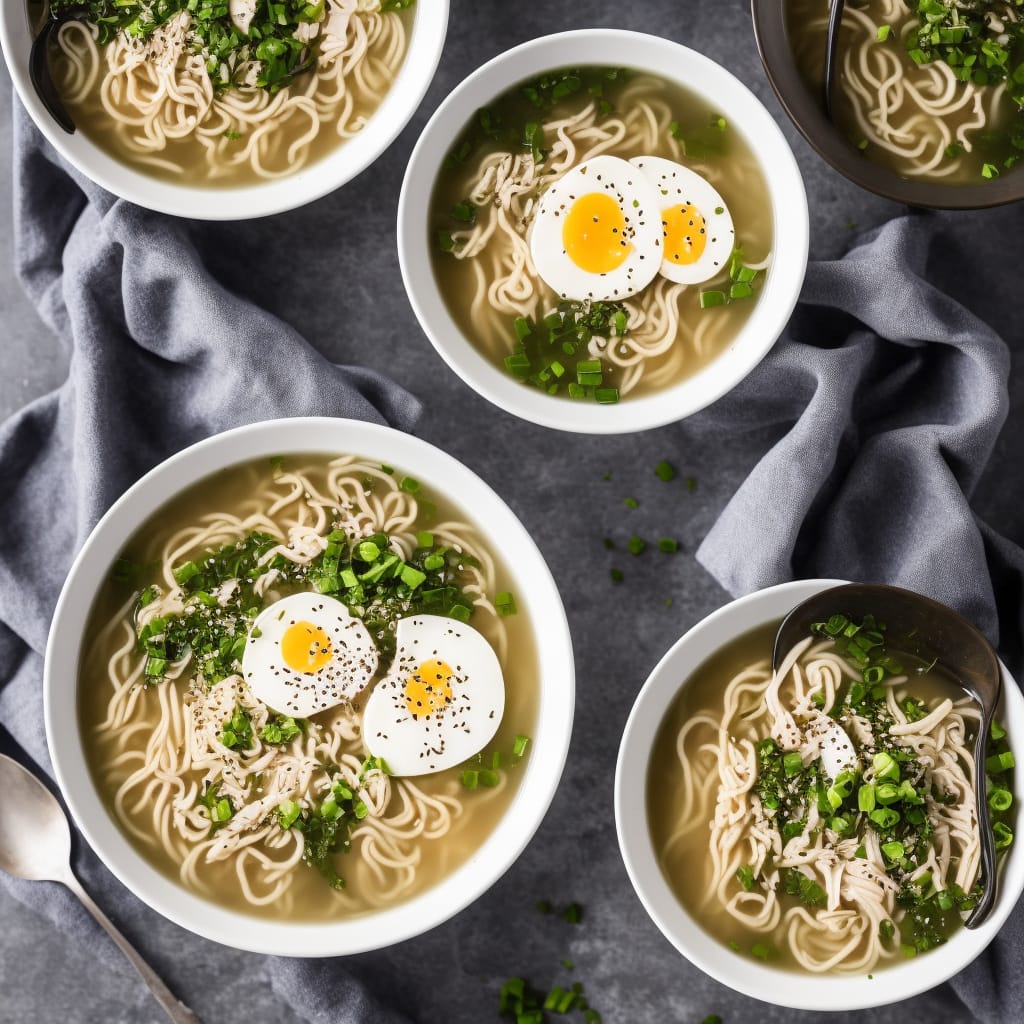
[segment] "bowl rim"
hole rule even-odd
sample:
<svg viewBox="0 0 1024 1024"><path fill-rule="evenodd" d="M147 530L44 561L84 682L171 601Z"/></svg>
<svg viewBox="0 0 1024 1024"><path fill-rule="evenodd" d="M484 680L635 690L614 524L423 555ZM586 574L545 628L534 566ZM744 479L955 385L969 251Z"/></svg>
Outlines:
<svg viewBox="0 0 1024 1024"><path fill-rule="evenodd" d="M478 475L436 446L392 428L355 420L314 417L265 421L222 432L188 447L159 464L125 492L92 530L73 563L57 603L46 646L43 681L46 735L55 775L72 816L84 838L114 875L143 902L175 923L206 938L252 952L289 956L320 957L365 952L414 937L444 922L479 897L512 865L539 827L560 782L571 736L575 689L573 649L564 606L544 558L515 513ZM476 510L470 519L490 546L501 550L521 606L530 614L538 664L538 706L530 753L510 805L485 840L465 862L425 892L391 907L336 922L266 921L253 914L228 909L195 894L154 866L128 841L99 796L85 758L77 711L78 667L84 629L98 585L130 534L171 498L196 481L234 464L287 453L354 454L415 472L433 488L456 494L455 505Z"/></svg>
<svg viewBox="0 0 1024 1024"><path fill-rule="evenodd" d="M777 123L753 92L726 68L697 51L662 37L616 29L575 29L529 40L499 54L473 71L453 89L427 122L412 152L399 195L397 236L400 267L408 299L424 333L443 360L469 387L500 408L542 426L579 433L608 434L639 431L675 422L707 406L740 382L761 361L780 336L798 299L808 259L809 225L806 193L796 160ZM771 269L753 312L725 350L694 375L651 394L632 397L614 405L600 406L542 394L515 381L479 352L454 321L441 299L428 251L430 198L440 165L450 143L479 106L481 96L492 97L542 71L564 66L568 63L643 67L704 96L736 125L765 172L766 185L772 200L773 236Z"/></svg>
<svg viewBox="0 0 1024 1024"><path fill-rule="evenodd" d="M393 83L361 132L295 172L268 181L236 186L197 186L162 179L130 166L90 140L80 129L70 136L59 127L42 104L31 83L28 68L29 45L32 35L26 0L5 0L0 8L0 46L17 95L39 131L63 159L101 188L131 203L161 213L189 219L215 221L253 219L287 212L322 198L356 177L388 149L419 107L434 76L445 43L449 14L449 0L431 0L417 3L404 59Z"/></svg>
<svg viewBox="0 0 1024 1024"><path fill-rule="evenodd" d="M853 183L884 198L907 205L938 209L961 210L992 208L1024 198L1024 175L1020 171L983 183L945 183L935 180L907 178L858 152L825 114L823 102L811 94L794 60L785 15L787 0L750 0L755 39L766 76L781 106L799 132L815 152L833 168Z"/></svg>
<svg viewBox="0 0 1024 1024"><path fill-rule="evenodd" d="M614 788L615 819L620 851L630 881L644 909L667 940L691 963L719 982L739 992L775 1005L799 1009L833 1011L869 1008L908 998L942 983L972 962L995 937L1024 890L1024 853L1011 850L1000 868L1000 892L991 916L976 930L961 929L944 945L925 956L886 966L872 975L811 975L764 965L739 956L705 932L677 899L660 869L648 832L646 800L648 767L651 747L666 713L690 675L728 640L780 619L797 604L819 592L849 581L834 579L809 579L778 584L732 600L700 620L674 643L654 667L640 691L628 717L618 755ZM1002 661L1005 723L1012 735L1024 735L1024 696ZM779 984L784 979L798 979L799 985Z"/></svg>

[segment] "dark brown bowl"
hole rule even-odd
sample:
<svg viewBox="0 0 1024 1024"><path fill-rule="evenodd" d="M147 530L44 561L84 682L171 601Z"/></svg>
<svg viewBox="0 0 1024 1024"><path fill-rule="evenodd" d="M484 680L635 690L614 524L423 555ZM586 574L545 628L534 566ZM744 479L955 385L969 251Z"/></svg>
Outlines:
<svg viewBox="0 0 1024 1024"><path fill-rule="evenodd" d="M814 150L835 169L859 186L889 199L914 206L943 209L977 209L1001 205L1024 198L1024 173L1018 171L978 184L952 184L907 178L867 158L849 142L826 115L820 90L812 93L797 67L789 39L785 16L785 0L750 0L756 41L768 79L782 106L797 128Z"/></svg>

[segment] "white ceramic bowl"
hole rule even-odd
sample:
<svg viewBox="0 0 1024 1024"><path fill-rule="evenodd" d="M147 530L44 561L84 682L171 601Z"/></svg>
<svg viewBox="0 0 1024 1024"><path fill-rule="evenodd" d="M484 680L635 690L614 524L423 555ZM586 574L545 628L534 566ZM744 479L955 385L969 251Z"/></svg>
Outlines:
<svg viewBox="0 0 1024 1024"><path fill-rule="evenodd" d="M646 911L671 944L693 964L728 987L770 1003L794 1008L825 1011L874 1007L907 998L945 982L975 959L998 933L1024 889L1024 850L1016 840L1002 865L996 906L988 919L976 930L959 929L947 943L915 958L882 968L871 976L796 974L741 957L710 936L679 902L660 869L649 834L646 806L647 772L651 748L665 714L690 675L701 663L731 640L758 627L779 621L797 604L821 591L845 581L810 580L781 584L735 600L698 623L673 646L653 670L639 694L627 722L619 753L615 784L615 814L620 848L630 879ZM1012 748L1019 751L1024 743L1024 696L1004 665L1002 716Z"/></svg>
<svg viewBox="0 0 1024 1024"><path fill-rule="evenodd" d="M474 390L503 409L543 426L584 433L619 433L647 429L684 418L714 401L745 377L773 346L793 310L804 278L808 248L808 216L805 190L795 159L775 121L757 98L727 70L695 51L664 38L619 30L593 29L562 33L533 40L500 54L466 78L439 107L423 131L407 167L398 208L398 248L404 283L419 323L442 358ZM435 280L428 251L430 191L446 154L477 108L523 80L571 64L641 68L707 98L708 108L719 112L741 132L763 168L771 200L774 234L772 265L751 315L727 349L702 370L677 384L646 396L628 396L617 404L601 406L550 396L520 383L493 364L467 339L448 311Z"/></svg>
<svg viewBox="0 0 1024 1024"><path fill-rule="evenodd" d="M149 906L187 929L224 944L261 953L300 956L340 955L366 951L407 939L441 923L477 898L509 868L537 829L558 785L569 743L574 705L574 671L571 642L563 606L547 565L519 520L490 488L462 464L426 442L385 427L347 420L310 418L264 422L220 434L180 452L151 471L120 498L91 533L71 569L55 611L44 667L44 708L49 748L58 781L73 816L88 843L117 877ZM475 521L489 547L500 553L511 575L516 598L533 623L537 650L539 705L529 756L513 802L487 839L465 863L431 889L392 908L338 922L286 923L235 912L204 900L165 876L138 853L115 823L94 786L84 754L76 713L76 684L83 633L98 582L105 577L126 539L151 515L185 487L231 464L290 453L356 454L409 470L432 489L447 495Z"/></svg>
<svg viewBox="0 0 1024 1024"><path fill-rule="evenodd" d="M140 206L181 217L208 220L236 220L265 216L297 208L337 189L372 163L392 142L415 112L427 89L438 64L446 36L449 0L421 0L417 3L406 58L393 85L363 130L356 136L295 173L279 179L245 186L207 188L161 180L128 166L93 143L80 130L69 136L59 127L41 103L30 81L28 66L32 38L26 0L4 0L0 7L0 35L4 56L19 98L42 133L62 157L103 188Z"/></svg>

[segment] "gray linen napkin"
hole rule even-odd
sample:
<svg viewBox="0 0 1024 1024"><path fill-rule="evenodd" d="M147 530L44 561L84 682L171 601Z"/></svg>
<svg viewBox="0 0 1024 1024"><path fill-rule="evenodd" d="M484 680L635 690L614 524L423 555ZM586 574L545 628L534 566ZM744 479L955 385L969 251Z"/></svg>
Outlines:
<svg viewBox="0 0 1024 1024"><path fill-rule="evenodd" d="M961 611L985 631L1020 679L1021 604L1024 552L980 523L969 504L1008 412L1009 349L989 326L925 279L930 255L941 250L944 221L936 216L909 213L865 235L842 260L810 264L799 307L784 338L742 385L703 415L706 426L784 431L734 495L697 551L697 558L734 596L794 578L833 577L893 583L923 592ZM976 1019L994 1023L1016 1019L1024 1002L1024 974L1010 968L1011 953L1024 945L1024 906L1018 906L992 947L951 983Z"/></svg>
<svg viewBox="0 0 1024 1024"><path fill-rule="evenodd" d="M40 314L72 352L69 378L59 390L31 404L0 427L0 515L5 543L0 546L0 724L42 770L50 772L42 718L42 657L53 608L72 558L99 517L130 484L163 458L211 434L252 421L284 416L319 415L359 418L411 430L420 413L419 401L389 380L363 369L330 364L288 325L227 291L209 276L182 223L121 202L65 167L15 103L17 271ZM402 1019L387 1013L334 961L313 972L299 961L267 960L266 966L275 989L310 1020L329 1019L347 1024L387 1024ZM119 970L121 955L64 887L20 882L0 872L0 884ZM117 921L159 970L160 950L146 943L145 916L134 897L107 872L84 843L77 842L75 868L98 903ZM263 965L253 957L250 968L257 974Z"/></svg>

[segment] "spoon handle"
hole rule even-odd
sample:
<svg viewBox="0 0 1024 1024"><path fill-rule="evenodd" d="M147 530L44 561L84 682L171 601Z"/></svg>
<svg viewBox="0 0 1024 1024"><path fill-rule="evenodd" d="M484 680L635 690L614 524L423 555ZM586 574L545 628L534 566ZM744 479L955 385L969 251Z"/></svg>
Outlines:
<svg viewBox="0 0 1024 1024"><path fill-rule="evenodd" d="M154 997L174 1024L201 1024L198 1017L186 1006L176 998L157 974L93 901L72 873L68 871L66 877L61 880L75 894L124 954L150 989Z"/></svg>

